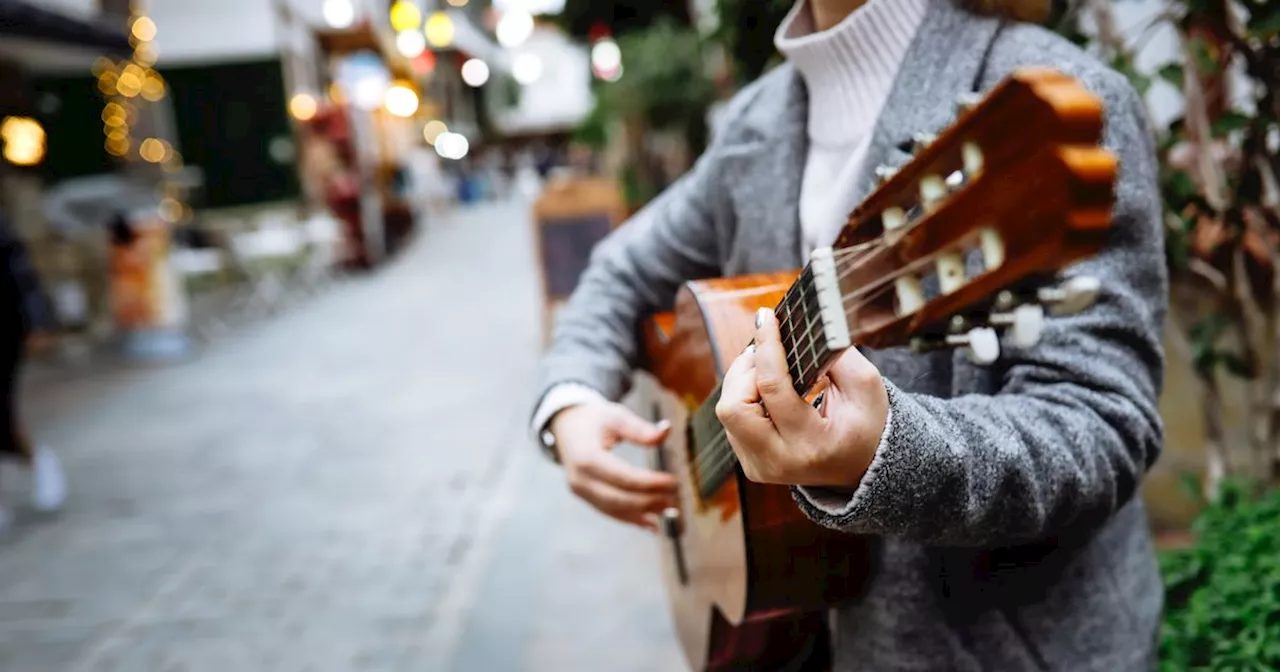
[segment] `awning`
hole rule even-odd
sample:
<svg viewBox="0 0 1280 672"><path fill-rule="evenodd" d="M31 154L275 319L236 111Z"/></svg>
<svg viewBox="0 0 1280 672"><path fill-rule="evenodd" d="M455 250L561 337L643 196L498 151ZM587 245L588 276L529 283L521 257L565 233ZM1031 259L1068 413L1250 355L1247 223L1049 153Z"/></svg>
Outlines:
<svg viewBox="0 0 1280 672"><path fill-rule="evenodd" d="M94 48L114 55L128 55L132 50L124 26L113 26L104 22L88 21L36 6L25 0L0 0L0 36L10 36L66 44L72 46Z"/></svg>

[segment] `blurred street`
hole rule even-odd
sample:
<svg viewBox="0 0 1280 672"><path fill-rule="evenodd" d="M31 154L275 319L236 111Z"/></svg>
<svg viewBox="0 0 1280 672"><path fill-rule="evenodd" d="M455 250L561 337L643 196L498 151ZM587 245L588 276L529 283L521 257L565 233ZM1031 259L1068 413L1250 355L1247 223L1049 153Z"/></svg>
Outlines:
<svg viewBox="0 0 1280 672"><path fill-rule="evenodd" d="M72 490L66 510L51 519L25 512L26 476L10 466L0 473L0 499L21 511L17 529L0 542L0 670L18 672L72 671L427 670L671 671L684 668L672 636L651 538L602 519L570 497L557 470L543 462L524 435L540 341L539 291L526 203L462 208L423 227L412 247L390 265L222 338L189 363L153 369L119 367L87 374L34 370L26 379L25 404L36 436L61 451Z"/></svg>

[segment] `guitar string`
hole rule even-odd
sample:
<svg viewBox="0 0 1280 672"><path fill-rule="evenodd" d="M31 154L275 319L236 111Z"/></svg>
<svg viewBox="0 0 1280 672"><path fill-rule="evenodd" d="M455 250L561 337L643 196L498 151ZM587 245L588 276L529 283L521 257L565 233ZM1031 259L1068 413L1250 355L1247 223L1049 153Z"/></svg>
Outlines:
<svg viewBox="0 0 1280 672"><path fill-rule="evenodd" d="M694 465L698 470L700 484L724 477L729 472L725 467L730 467L737 458L728 442L724 429L720 426L715 437L702 448L695 450ZM882 294L892 289L886 284L897 278L890 276L886 281L873 284L864 291L851 293L848 297L864 296L878 286ZM859 305L846 308L846 312L853 312L877 299L878 295L861 301ZM929 259L921 259L893 274L899 276L910 271L921 262L927 262ZM802 370L802 379L821 366L810 367L806 365ZM710 480L702 478L704 474L710 476Z"/></svg>
<svg viewBox="0 0 1280 672"><path fill-rule="evenodd" d="M701 475L708 460L714 460L715 469L712 473L715 480L728 475L724 467L732 464L736 459L723 428L720 427L715 437L702 448L694 448L694 465ZM842 305L853 299L866 297L872 290L877 294L852 307L845 305L846 317L888 292L888 284L935 260L931 257L923 257L870 284L841 297ZM838 266L844 266L837 273L838 282L845 279L858 268L860 262L873 254L892 247L881 236L868 241L834 251L833 256ZM815 362L813 369L820 368L814 346L812 330L807 328L801 335L810 341L806 345ZM903 229L903 235L918 227L925 217L914 217ZM812 371L807 363L799 366L801 379L807 377ZM802 315L806 316L806 328L813 325L807 321L807 313L801 303ZM908 215L921 205L916 203L908 211ZM796 339L792 330L792 340L799 346L800 340ZM783 306L790 295L789 291L784 298Z"/></svg>
<svg viewBox="0 0 1280 672"><path fill-rule="evenodd" d="M799 361L799 378L806 378L821 366L816 350L815 337L811 328L812 323L808 321L807 309L800 303L798 313L790 312L789 300L793 295L789 292L780 305L784 308L785 322L794 345L793 352L803 346L813 358L813 365ZM707 461L721 462L723 457L720 452L725 447L720 440L723 436L723 428L718 428L716 437L703 447L694 449L695 467L701 471L710 466ZM876 246L879 241L870 241L861 245L849 248L847 253L840 255L839 264L851 264L857 261L853 257L860 252ZM796 314L803 316L806 321L806 329L801 330L799 338L795 334L795 326L793 318Z"/></svg>
<svg viewBox="0 0 1280 672"><path fill-rule="evenodd" d="M737 459L724 429L720 427L715 436L704 448L695 450L694 466L698 469L697 479L701 487L724 478L728 475ZM853 312L870 303L892 288L887 284L912 271L917 267L932 260L926 257L912 263L866 288L867 292L878 286L880 294L862 301L858 306L846 307L846 313ZM865 296L866 291L852 292L848 297ZM811 371L807 367L802 371L802 376L808 375ZM703 478L704 473L711 478Z"/></svg>

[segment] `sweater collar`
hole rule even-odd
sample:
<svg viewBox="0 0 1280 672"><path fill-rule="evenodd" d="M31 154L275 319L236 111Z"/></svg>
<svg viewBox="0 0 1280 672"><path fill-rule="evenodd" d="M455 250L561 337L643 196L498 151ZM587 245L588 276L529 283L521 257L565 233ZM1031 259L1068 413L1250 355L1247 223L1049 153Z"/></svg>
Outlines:
<svg viewBox="0 0 1280 672"><path fill-rule="evenodd" d="M900 65L926 12L929 0L869 0L840 23L825 31L817 32L814 27L808 0L798 0L775 34L775 45L795 66L805 82L809 96L808 135L812 141L823 144L856 141L872 128L889 93Z"/></svg>

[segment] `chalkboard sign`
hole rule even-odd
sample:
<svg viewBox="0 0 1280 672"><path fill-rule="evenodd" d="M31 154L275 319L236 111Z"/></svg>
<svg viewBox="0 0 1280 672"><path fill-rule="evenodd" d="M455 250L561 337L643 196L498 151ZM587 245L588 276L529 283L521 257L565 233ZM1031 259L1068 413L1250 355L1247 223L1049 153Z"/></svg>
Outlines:
<svg viewBox="0 0 1280 672"><path fill-rule="evenodd" d="M571 295L587 265L594 246L610 232L614 224L608 212L593 215L577 216L551 221L543 221L540 226L547 299L553 301L566 299Z"/></svg>
<svg viewBox="0 0 1280 672"><path fill-rule="evenodd" d="M534 207L533 217L539 258L538 265L543 277L544 291L544 326L549 329L555 309L572 294L588 264L594 247L622 222L625 212L621 193L614 182L599 178L575 176L550 180Z"/></svg>

